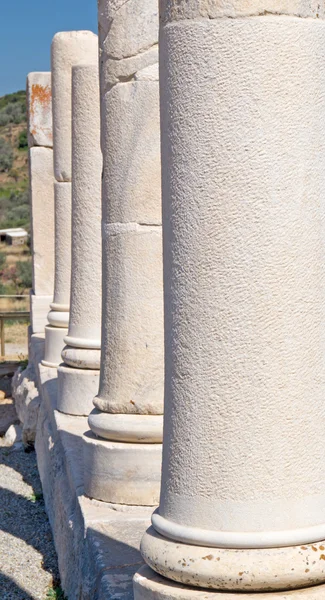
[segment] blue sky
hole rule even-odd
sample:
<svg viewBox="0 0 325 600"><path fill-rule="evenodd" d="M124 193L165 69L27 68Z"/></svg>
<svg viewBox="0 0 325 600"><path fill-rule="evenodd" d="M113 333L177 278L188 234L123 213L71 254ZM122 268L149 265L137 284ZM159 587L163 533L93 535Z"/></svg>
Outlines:
<svg viewBox="0 0 325 600"><path fill-rule="evenodd" d="M97 32L97 0L0 0L0 96L25 88L26 74L32 71L45 71L50 70L50 46L53 35L58 31L87 29Z"/></svg>

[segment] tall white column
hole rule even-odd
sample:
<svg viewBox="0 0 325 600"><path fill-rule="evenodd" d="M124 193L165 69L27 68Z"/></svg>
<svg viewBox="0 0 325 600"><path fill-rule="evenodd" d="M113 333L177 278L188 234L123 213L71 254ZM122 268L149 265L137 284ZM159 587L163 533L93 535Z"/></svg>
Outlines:
<svg viewBox="0 0 325 600"><path fill-rule="evenodd" d="M62 357L65 362L58 367L58 410L69 414L88 415L93 407L92 400L98 390L99 380L101 331L101 188L102 158L100 146L100 121L98 65L72 67L72 257L71 280L71 303L68 335L63 339L67 345L63 350Z"/></svg>
<svg viewBox="0 0 325 600"><path fill-rule="evenodd" d="M89 417L89 425L92 431L85 436L85 492L91 497L107 501L128 504L151 505L157 503L159 494L161 455L163 399L163 310L160 169L159 99L157 44L158 36L158 20L156 0L141 0L135 12L132 5L123 1L101 0L99 4L99 23L103 175L103 329L101 369L99 392L94 401L95 409Z"/></svg>
<svg viewBox="0 0 325 600"><path fill-rule="evenodd" d="M55 268L54 297L48 317L49 325L46 326L44 365L55 367L61 362L61 354L64 344L64 338L68 332L70 295L71 259L71 179L72 175L71 158L72 149L71 134L71 83L72 67L78 65L86 63L97 64L97 36L90 31L73 31L71 32L59 32L53 37L51 58L52 62L53 127L54 147L55 203Z"/></svg>
<svg viewBox="0 0 325 600"><path fill-rule="evenodd" d="M324 3L296 2L190 2L165 0L161 4L161 80L165 319L166 362L164 447L160 506L151 519L153 527L143 537L142 553L150 568L168 579L161 579L145 567L135 578L135 598L202 598L212 594L216 599L237 598L324 599L325 586L308 587L325 582L325 453L323 441L325 426L325 264L324 260L325 124L325 90ZM202 592L185 586L215 590Z"/></svg>
<svg viewBox="0 0 325 600"><path fill-rule="evenodd" d="M31 296L31 325L32 333L42 333L47 322L47 314L53 295L54 273L54 194L52 118L51 79L51 72L34 72L28 75L27 82L28 134L29 157L31 224L32 254L33 282Z"/></svg>

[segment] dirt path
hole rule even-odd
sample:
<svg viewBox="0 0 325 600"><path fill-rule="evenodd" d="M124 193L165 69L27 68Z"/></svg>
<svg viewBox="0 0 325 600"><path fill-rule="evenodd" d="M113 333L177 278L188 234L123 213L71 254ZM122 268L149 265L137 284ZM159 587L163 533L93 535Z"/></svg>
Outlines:
<svg viewBox="0 0 325 600"><path fill-rule="evenodd" d="M0 447L0 600L63 600L64 596L58 586L58 576L57 559L52 538L51 531L45 510L34 450L26 452L22 448L18 450L6 447ZM4 443L0 437L0 446Z"/></svg>

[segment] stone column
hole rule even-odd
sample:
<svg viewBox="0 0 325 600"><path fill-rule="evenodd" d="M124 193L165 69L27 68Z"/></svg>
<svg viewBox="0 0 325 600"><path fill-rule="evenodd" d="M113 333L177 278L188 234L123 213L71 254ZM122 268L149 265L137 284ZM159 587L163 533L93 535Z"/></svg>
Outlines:
<svg viewBox="0 0 325 600"><path fill-rule="evenodd" d="M101 370L99 392L94 401L95 409L89 417L89 425L92 431L85 436L85 490L87 495L105 501L127 504L150 505L158 503L160 478L163 403L163 309L160 169L159 96L157 51L158 25L156 0L141 0L135 12L133 5L122 1L100 0L99 5L99 23L103 175L103 329Z"/></svg>
<svg viewBox="0 0 325 600"><path fill-rule="evenodd" d="M33 284L30 298L31 304L31 333L43 333L47 320L48 309L53 296L54 270L54 194L52 118L51 79L51 72L34 72L28 74L27 81L28 135L29 155L29 166L31 222Z"/></svg>
<svg viewBox="0 0 325 600"><path fill-rule="evenodd" d="M54 297L48 317L49 324L46 328L44 365L55 367L61 362L61 354L64 344L64 338L68 332L70 295L71 259L71 179L72 175L71 156L71 84L72 66L88 63L96 64L98 53L97 36L90 31L73 31L71 32L59 32L54 36L52 44L52 79L53 113L54 156L55 194L55 270Z"/></svg>
<svg viewBox="0 0 325 600"><path fill-rule="evenodd" d="M101 187L102 157L100 147L100 118L98 65L72 67L72 250L71 303L68 335L64 339L67 345L61 354L64 361L58 368L58 410L71 414L88 416L93 407L92 400L98 390L99 380L101 328Z"/></svg>
<svg viewBox="0 0 325 600"><path fill-rule="evenodd" d="M163 0L161 7L161 76L165 321L166 351L164 448L160 505L142 542L142 553L148 565L166 580L144 567L135 578L135 600L166 598L234 598L324 599L325 587L300 589L325 582L325 462L323 438L325 427L325 266L324 257L325 129L325 93L324 2L194 2Z"/></svg>

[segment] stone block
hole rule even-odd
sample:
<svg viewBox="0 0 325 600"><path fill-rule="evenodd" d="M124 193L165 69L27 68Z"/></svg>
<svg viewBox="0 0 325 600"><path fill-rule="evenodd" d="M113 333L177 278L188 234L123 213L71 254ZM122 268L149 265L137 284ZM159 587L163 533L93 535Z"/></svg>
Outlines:
<svg viewBox="0 0 325 600"><path fill-rule="evenodd" d="M167 579L156 573L147 566L142 566L134 577L134 600L246 600L323 600L325 593L325 586L321 585L305 589L293 590L285 592L273 592L259 593L246 591L237 593L233 592L219 591L204 589L187 585L183 585Z"/></svg>
<svg viewBox="0 0 325 600"><path fill-rule="evenodd" d="M68 328L58 327L54 327L51 325L47 325L45 328L45 348L44 357L42 361L42 364L48 367L55 368L62 362L61 354L62 350L65 345L64 339L68 332Z"/></svg>
<svg viewBox="0 0 325 600"><path fill-rule="evenodd" d="M185 20L206 18L213 19L228 17L234 18L239 17L259 16L268 15L278 15L293 16L305 18L324 19L325 15L325 0L219 0L181 0L176 3L172 0L163 0L161 3L161 10L160 14L162 23L175 20Z"/></svg>
<svg viewBox="0 0 325 600"><path fill-rule="evenodd" d="M161 224L161 181L160 158L159 86L158 81L133 81L115 86L104 96L102 103L103 119L102 148L104 157L103 182L103 197L110 200L103 205L103 215L104 221L110 223L119 222L123 223L132 222L151 225Z"/></svg>
<svg viewBox="0 0 325 600"><path fill-rule="evenodd" d="M55 177L57 181L71 181L72 172L71 161L71 90L72 66L80 64L92 64L96 65L98 61L98 39L96 35L89 31L71 31L69 32L59 32L54 36L52 44L52 87L54 154L54 167Z"/></svg>
<svg viewBox="0 0 325 600"><path fill-rule="evenodd" d="M30 306L31 316L30 314L32 333L34 334L39 333L43 333L46 325L48 324L47 316L49 311L50 304L52 300L53 296L51 294L50 296L36 295L31 291L30 298Z"/></svg>
<svg viewBox="0 0 325 600"><path fill-rule="evenodd" d="M100 62L101 66L100 74L102 94L103 94L116 84L120 82L122 83L133 79L135 80L139 77L137 75L151 66L156 66L156 71L158 71L158 45L154 45L138 55L128 57L122 60L117 60L105 55L105 53L102 49ZM158 80L158 76L157 72L154 80Z"/></svg>
<svg viewBox="0 0 325 600"><path fill-rule="evenodd" d="M53 153L52 149L40 147L31 147L29 153L30 191L31 221L32 251L33 273L33 290L35 295L45 296L49 296L53 294L54 281L54 194Z"/></svg>
<svg viewBox="0 0 325 600"><path fill-rule="evenodd" d="M52 529L58 556L61 584L69 600L102 600L106 597L132 599L132 578L135 572L143 563L139 550L140 540L149 523L152 508L133 506L121 506L91 500L83 495L83 471L82 434L87 428L87 418L66 415L56 411L57 393L57 378L48 379L49 374L57 371L53 369L46 369L41 366L39 370L38 379L42 401L39 415L36 442L37 459L46 507Z"/></svg>
<svg viewBox="0 0 325 600"><path fill-rule="evenodd" d="M81 415L88 416L93 407L93 397L98 393L99 379L99 370L86 369L73 367L68 366L64 364L60 364L58 368L58 391L57 410L70 415Z"/></svg>
<svg viewBox="0 0 325 600"><path fill-rule="evenodd" d="M52 116L51 72L33 72L28 74L27 79L27 100L28 122L28 142L30 147L33 146L53 147Z"/></svg>
<svg viewBox="0 0 325 600"><path fill-rule="evenodd" d="M111 57L115 60L119 60L140 54L158 42L158 3L154 0L130 0L128 3L123 0L115 0L113 3L106 0L99 0L98 10L99 32L101 50Z"/></svg>
<svg viewBox="0 0 325 600"><path fill-rule="evenodd" d="M109 257L109 264L105 264L103 281L104 291L103 301L106 307L106 318L103 326L102 352L106 359L101 366L101 382L98 396L94 402L97 408L106 412L123 413L163 414L164 362L162 263L162 234L160 226L142 226L135 224L114 224L105 226L103 230L103 254Z"/></svg>
<svg viewBox="0 0 325 600"><path fill-rule="evenodd" d="M85 493L88 497L112 503L131 505L136 504L144 506L153 506L159 502L162 449L162 444L125 443L99 439L90 430L83 435L84 445L84 485Z"/></svg>

